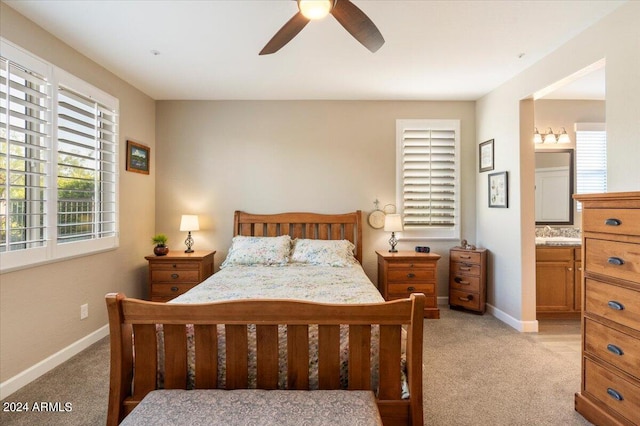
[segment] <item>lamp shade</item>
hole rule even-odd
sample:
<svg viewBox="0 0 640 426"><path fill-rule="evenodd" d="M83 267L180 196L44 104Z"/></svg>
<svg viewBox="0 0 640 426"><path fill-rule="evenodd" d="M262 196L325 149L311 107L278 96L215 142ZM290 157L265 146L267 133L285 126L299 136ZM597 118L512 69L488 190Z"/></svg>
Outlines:
<svg viewBox="0 0 640 426"><path fill-rule="evenodd" d="M199 230L199 225L198 216L196 215L182 215L180 226L180 231L195 231Z"/></svg>
<svg viewBox="0 0 640 426"><path fill-rule="evenodd" d="M385 217L384 231L391 232L398 232L403 230L402 218L400 214L387 214Z"/></svg>

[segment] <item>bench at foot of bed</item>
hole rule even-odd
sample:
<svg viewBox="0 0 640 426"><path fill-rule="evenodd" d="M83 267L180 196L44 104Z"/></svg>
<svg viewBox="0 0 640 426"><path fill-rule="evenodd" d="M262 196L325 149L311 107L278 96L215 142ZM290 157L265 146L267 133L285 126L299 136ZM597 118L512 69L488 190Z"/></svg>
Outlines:
<svg viewBox="0 0 640 426"><path fill-rule="evenodd" d="M308 425L357 426L381 426L382 422L373 392L369 391L327 390L308 391L243 389L239 390L159 390L149 393L123 421L121 426L147 425L156 424L173 425L208 426L213 424L228 425L238 424L267 426Z"/></svg>

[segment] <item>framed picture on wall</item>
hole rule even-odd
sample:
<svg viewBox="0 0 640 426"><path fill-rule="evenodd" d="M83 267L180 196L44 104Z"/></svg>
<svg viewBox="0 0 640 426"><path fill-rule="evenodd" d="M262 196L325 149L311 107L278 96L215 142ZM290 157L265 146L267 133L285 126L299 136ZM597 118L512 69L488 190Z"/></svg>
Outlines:
<svg viewBox="0 0 640 426"><path fill-rule="evenodd" d="M488 201L489 207L498 208L508 208L508 174L505 170L504 172L493 173L488 175Z"/></svg>
<svg viewBox="0 0 640 426"><path fill-rule="evenodd" d="M128 140L127 143L126 170L137 173L145 174L149 174L150 166L150 147Z"/></svg>
<svg viewBox="0 0 640 426"><path fill-rule="evenodd" d="M479 172L484 172L494 170L494 139L492 139L479 144Z"/></svg>

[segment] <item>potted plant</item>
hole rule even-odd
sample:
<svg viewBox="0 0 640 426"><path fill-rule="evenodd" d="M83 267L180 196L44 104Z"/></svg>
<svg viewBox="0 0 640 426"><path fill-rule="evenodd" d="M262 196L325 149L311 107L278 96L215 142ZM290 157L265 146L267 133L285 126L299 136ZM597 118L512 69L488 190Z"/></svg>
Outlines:
<svg viewBox="0 0 640 426"><path fill-rule="evenodd" d="M165 234L159 233L152 237L152 243L155 244L154 251L154 255L161 256L165 255L169 252L169 248L166 245L168 238Z"/></svg>

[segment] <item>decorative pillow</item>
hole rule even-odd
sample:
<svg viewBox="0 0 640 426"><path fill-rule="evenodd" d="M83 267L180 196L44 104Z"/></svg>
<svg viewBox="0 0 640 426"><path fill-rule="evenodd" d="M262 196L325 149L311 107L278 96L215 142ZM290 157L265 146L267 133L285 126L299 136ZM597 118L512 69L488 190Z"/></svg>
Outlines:
<svg viewBox="0 0 640 426"><path fill-rule="evenodd" d="M283 265L288 263L291 247L291 238L287 235L276 237L265 237L237 236L232 239L232 244L225 261L221 264L221 268L233 265Z"/></svg>
<svg viewBox="0 0 640 426"><path fill-rule="evenodd" d="M291 262L298 263L304 263L316 265L339 266L349 266L358 262L353 255L354 244L347 240L325 240L303 239L294 239L291 257Z"/></svg>

